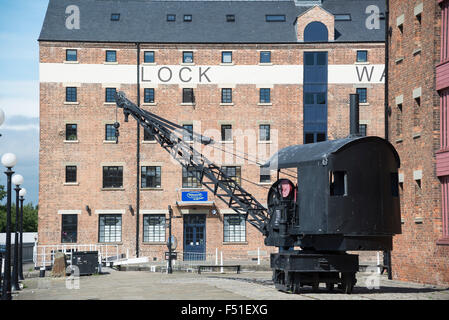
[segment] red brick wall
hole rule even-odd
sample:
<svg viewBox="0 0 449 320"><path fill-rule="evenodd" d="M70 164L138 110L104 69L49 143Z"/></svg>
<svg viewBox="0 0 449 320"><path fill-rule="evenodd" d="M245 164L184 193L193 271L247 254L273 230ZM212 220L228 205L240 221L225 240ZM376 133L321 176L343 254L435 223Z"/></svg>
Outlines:
<svg viewBox="0 0 449 320"><path fill-rule="evenodd" d="M397 279L436 284L449 284L449 246L436 245L442 234L441 195L441 186L436 174L435 152L439 149L439 97L435 87L435 67L440 58L440 8L435 1L424 1L416 0L410 1L392 0L390 4L390 24L392 29L389 83L389 101L392 111L389 121L390 140L397 149L401 158L401 173L405 174L401 190L402 235L395 236L392 255L393 275ZM420 23L414 14L414 8L421 3L425 4ZM422 87L422 94L419 104L413 97L413 90ZM403 34L397 26L397 18L404 13ZM402 113L396 105L396 97L403 95ZM398 134L397 128L399 124L397 120L398 114L402 114L402 132ZM422 178L420 182L414 180L415 170L422 170Z"/></svg>
<svg viewBox="0 0 449 320"><path fill-rule="evenodd" d="M119 145L103 143L105 121L115 121L116 107L104 104L105 88L100 84L82 84L78 89L78 105L65 105L65 90L62 83L41 83L40 95L40 183L39 244L55 244L60 242L61 216L57 214L58 210L83 210L79 217L78 238L79 243L98 243L98 216L94 211L100 209L126 209L122 223L122 252L135 253L136 216L127 209L130 204L135 210L136 194L136 125L134 119L127 123L123 122L123 114L119 112L120 132ZM258 106L258 90L255 85L237 85L233 91L233 106L220 106L221 89L216 85L200 85L195 89L196 106L181 106L182 89L177 85L159 85L155 91L157 105L144 108L179 124L201 120L201 130L220 129L219 121L232 121L233 129L254 130L257 134L259 121L269 121L273 130L279 130L279 148L303 142L303 130L302 85L274 85L272 91L272 106ZM384 64L384 44L318 44L309 45L142 45L142 50L156 50L155 58L158 65L176 65L181 62L182 50L195 49L195 64L200 65L219 65L221 61L221 50L233 50L233 61L235 65L256 65L260 62L258 50L271 50L273 65L302 64L304 50L329 51L329 64L355 64L357 48L370 50L370 64ZM175 215L180 215L175 202L180 199L181 179L181 166L173 164L168 155L159 145L141 143L141 162L162 162L162 190L141 190L140 210L166 210L169 204L175 208ZM81 64L102 64L105 59L105 49L117 49L118 64L136 64L136 49L133 45L117 44L58 43L40 42L40 63L64 63L66 48L78 48L78 59ZM226 252L255 250L259 247L266 251L274 248L264 248L262 235L247 223L247 244L223 244L223 215L212 216L208 207L203 211L208 214L206 249L213 251L217 248ZM346 137L349 132L349 94L355 92L353 85L329 85L329 139ZM383 84L374 84L369 90L369 105L361 107L361 120L368 121L368 134L383 136ZM101 165L104 161L124 163L124 185L122 190L112 191L102 190L102 172ZM65 163L78 163L78 186L64 185ZM243 187L252 194L262 203L266 202L267 185L259 186L243 181ZM65 123L78 122L78 143L64 143ZM242 178L259 182L259 170L256 165L245 163L242 167ZM154 251L165 252L165 245L141 243L142 256ZM182 251L182 219L174 219L173 231L180 243L178 247ZM120 90L124 91L130 100L136 101L136 85L122 85ZM226 208L225 204L209 195L220 210ZM85 211L86 204L91 208L92 216ZM140 241L142 241L142 219L140 219ZM140 95L143 103L143 87Z"/></svg>

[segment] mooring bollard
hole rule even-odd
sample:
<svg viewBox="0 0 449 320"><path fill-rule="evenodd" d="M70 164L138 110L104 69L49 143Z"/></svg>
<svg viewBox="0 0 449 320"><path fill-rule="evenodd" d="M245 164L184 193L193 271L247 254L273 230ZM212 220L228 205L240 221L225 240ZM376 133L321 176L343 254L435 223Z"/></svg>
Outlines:
<svg viewBox="0 0 449 320"><path fill-rule="evenodd" d="M45 271L46 271L45 267L46 266L42 267L41 266L39 276L40 278L44 278L45 276Z"/></svg>

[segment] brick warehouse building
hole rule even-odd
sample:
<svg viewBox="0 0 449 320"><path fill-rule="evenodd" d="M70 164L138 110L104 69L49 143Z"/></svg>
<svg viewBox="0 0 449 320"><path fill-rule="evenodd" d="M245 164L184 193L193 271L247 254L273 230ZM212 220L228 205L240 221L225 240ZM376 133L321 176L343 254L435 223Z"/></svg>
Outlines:
<svg viewBox="0 0 449 320"><path fill-rule="evenodd" d="M391 109L389 120L389 138L398 151L401 158L400 181L401 191L402 235L395 237L392 258L393 276L398 279L435 284L449 284L448 181L447 134L447 89L449 85L447 78L448 40L448 1L426 1L418 0L408 1L392 0L390 4L390 25L391 29L389 75L389 102Z"/></svg>
<svg viewBox="0 0 449 320"><path fill-rule="evenodd" d="M256 151L252 157L262 162L279 149L291 145L346 137L349 132L349 94L357 92L361 95L361 129L368 135L384 136L384 102L385 20L380 20L377 27L367 29L366 21L384 10L383 1L328 0L318 1L208 1L50 0L40 38L40 148L39 245L51 245L64 243L91 244L111 243L119 245L122 251L162 260L168 233L164 225L168 204L174 208L173 232L178 240L178 251L209 253L217 248L227 254L249 254L258 248L268 252L274 249L264 247L262 235L211 194L205 194L198 183L171 160L167 153L131 121L125 124L122 113L117 115L113 95L116 89L122 91L143 108L196 132L210 136L229 152L210 154L212 158L262 203L266 203L266 194L275 177L261 171L256 163L228 155L236 152L238 140L245 136ZM116 143L112 126L116 119L121 123L119 142ZM187 197L192 194L199 197L195 203ZM367 7L373 4L379 6L367 11Z"/></svg>

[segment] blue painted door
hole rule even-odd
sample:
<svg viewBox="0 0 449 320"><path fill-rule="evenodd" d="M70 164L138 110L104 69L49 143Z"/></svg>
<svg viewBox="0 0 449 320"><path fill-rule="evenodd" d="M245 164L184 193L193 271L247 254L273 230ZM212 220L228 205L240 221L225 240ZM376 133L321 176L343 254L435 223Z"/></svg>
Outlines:
<svg viewBox="0 0 449 320"><path fill-rule="evenodd" d="M304 117L304 143L313 143L327 140L327 94L328 72L328 57L327 52L304 52L304 78L303 95Z"/></svg>
<svg viewBox="0 0 449 320"><path fill-rule="evenodd" d="M184 260L206 260L206 214L190 214L184 216Z"/></svg>

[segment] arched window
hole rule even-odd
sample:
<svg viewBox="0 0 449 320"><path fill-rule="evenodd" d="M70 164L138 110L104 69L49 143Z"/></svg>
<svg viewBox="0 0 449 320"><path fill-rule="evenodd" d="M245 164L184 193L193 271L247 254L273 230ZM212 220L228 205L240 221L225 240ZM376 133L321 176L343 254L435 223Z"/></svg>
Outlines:
<svg viewBox="0 0 449 320"><path fill-rule="evenodd" d="M322 23L317 21L313 22L312 22L307 25L304 31L304 41L307 42L321 42L328 41L328 30L326 26Z"/></svg>

